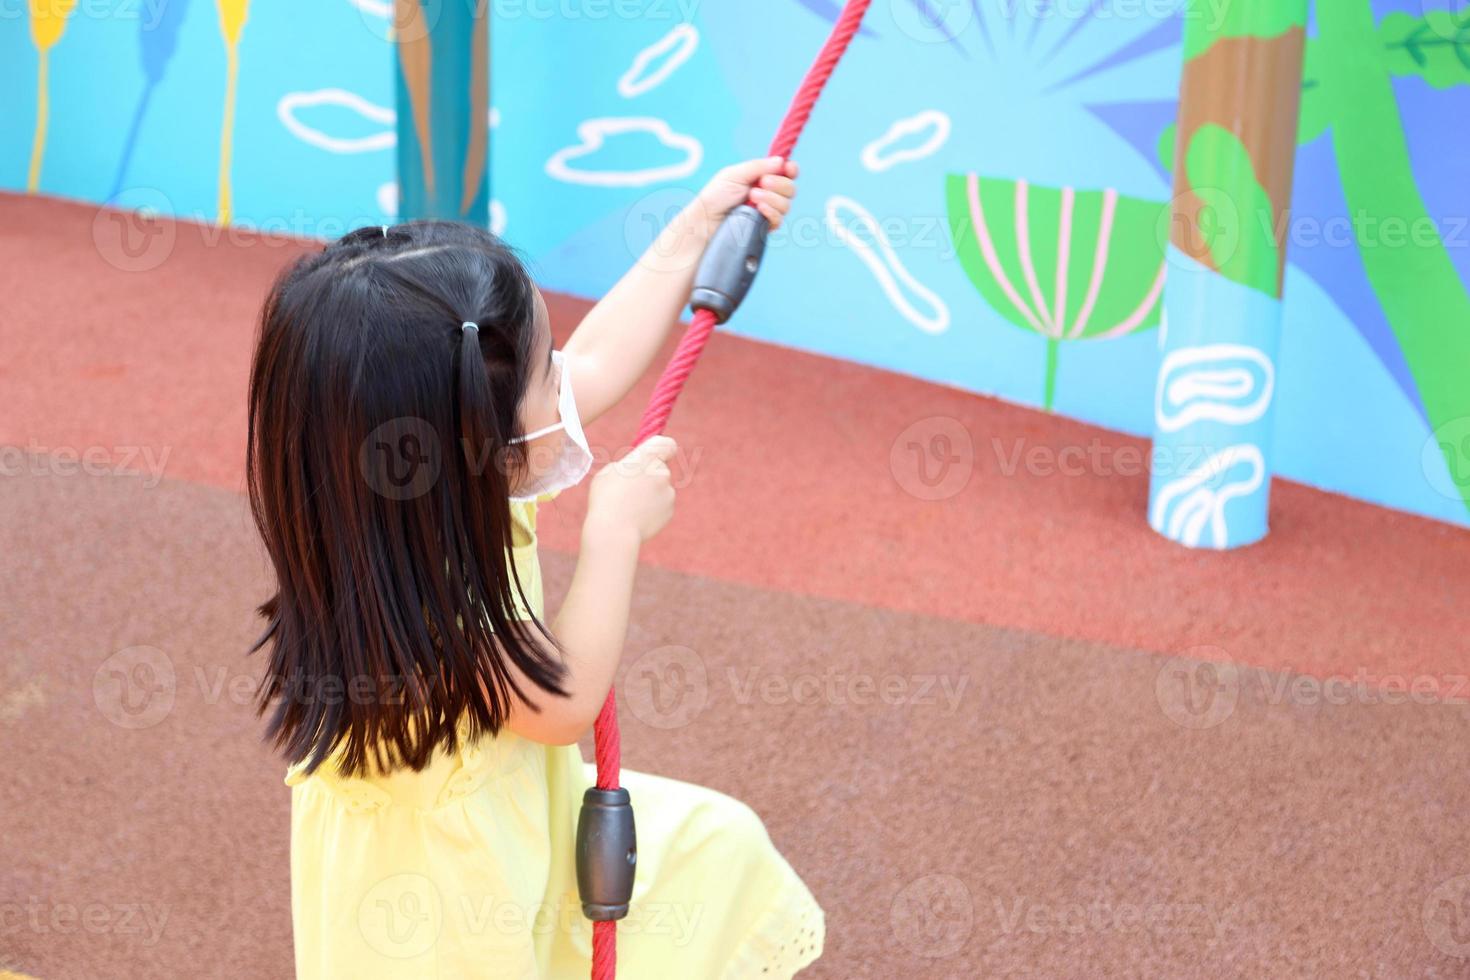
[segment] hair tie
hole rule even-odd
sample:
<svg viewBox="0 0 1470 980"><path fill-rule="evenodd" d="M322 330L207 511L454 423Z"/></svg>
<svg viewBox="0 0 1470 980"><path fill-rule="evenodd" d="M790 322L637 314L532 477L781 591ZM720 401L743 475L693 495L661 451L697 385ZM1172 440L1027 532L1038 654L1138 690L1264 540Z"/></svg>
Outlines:
<svg viewBox="0 0 1470 980"><path fill-rule="evenodd" d="M381 228L383 238L388 238L388 225L382 225Z"/></svg>
<svg viewBox="0 0 1470 980"><path fill-rule="evenodd" d="M467 321L462 323L462 331L474 330L478 333L478 326L475 322Z"/></svg>

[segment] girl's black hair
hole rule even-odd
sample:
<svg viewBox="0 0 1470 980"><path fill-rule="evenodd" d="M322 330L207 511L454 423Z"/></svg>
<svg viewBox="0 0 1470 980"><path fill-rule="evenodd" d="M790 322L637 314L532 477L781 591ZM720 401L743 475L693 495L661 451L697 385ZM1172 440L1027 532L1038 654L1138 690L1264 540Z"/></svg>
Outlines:
<svg viewBox="0 0 1470 980"><path fill-rule="evenodd" d="M278 591L258 608L268 625L250 652L268 647L269 663L256 710L269 714L268 735L290 760L314 770L330 757L344 774L425 767L437 746L454 752L459 722L468 722L470 737L496 733L507 720L512 696L526 698L505 667L509 662L543 690L565 696L560 651L539 618L522 619L515 613L517 598L530 609L513 563L509 481L525 457L509 440L520 434L517 411L533 371L536 306L534 283L513 250L487 231L451 222L428 221L359 229L285 269L264 304L250 381L247 480L251 508L276 574Z"/></svg>

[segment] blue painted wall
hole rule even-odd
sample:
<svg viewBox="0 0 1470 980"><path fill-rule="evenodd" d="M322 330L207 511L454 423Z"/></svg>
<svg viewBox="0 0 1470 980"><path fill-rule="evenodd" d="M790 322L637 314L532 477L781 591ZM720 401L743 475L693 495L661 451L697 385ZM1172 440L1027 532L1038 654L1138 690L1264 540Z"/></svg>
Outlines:
<svg viewBox="0 0 1470 980"><path fill-rule="evenodd" d="M1181 59L1179 15L1164 3L951 3L937 28L908 0L875 4L795 153L805 175L788 228L775 235L761 280L729 329L751 337L846 358L1035 406L1042 402L1047 341L1035 330L1016 326L981 296L958 260L945 197L949 174L1025 181L1039 192L1109 190L1164 205L1171 185L1158 146L1172 115ZM835 16L836 0L770 0L760 5L669 0L501 0L494 6L491 161L492 224L530 256L545 287L593 297L611 285L651 237L652 222L727 161L763 153L796 84ZM323 237L394 218L393 75L387 0L254 0L240 38L231 177L234 223ZM49 57L49 125L38 191L216 221L226 74L219 0L94 0L77 4ZM1279 374L1275 466L1281 475L1381 504L1469 525L1458 473L1435 451L1413 384L1351 244L1310 241L1291 242ZM1469 148L1470 85L1437 88L1407 76L1395 88L1420 187L1463 277L1470 282L1470 195L1462 170ZM1059 346L1054 411L1133 434L1151 433L1159 328L1148 326L1117 338L1065 341ZM36 125L38 56L24 8L12 8L0 34L0 188L25 191ZM1297 220L1342 225L1347 213L1328 135L1302 145L1296 174ZM1156 229L1131 227L1110 243L1119 257L1157 250ZM574 148L605 119L642 119L586 152ZM1421 12L1437 0L1375 0L1374 10ZM884 138L900 120L913 120L914 132ZM642 72L631 72L639 53L658 45Z"/></svg>

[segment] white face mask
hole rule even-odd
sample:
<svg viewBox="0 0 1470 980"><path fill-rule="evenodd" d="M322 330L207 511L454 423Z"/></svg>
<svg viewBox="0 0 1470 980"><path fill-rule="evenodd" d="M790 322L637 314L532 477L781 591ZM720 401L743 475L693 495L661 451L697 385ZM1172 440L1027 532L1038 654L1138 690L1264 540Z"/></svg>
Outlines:
<svg viewBox="0 0 1470 980"><path fill-rule="evenodd" d="M566 430L567 438L563 440L558 457L542 472L532 475L527 485L521 489L521 494L511 496L511 500L520 502L527 501L574 486L583 480L593 464L593 455L589 447L578 416L566 360L562 352L554 350L551 355L552 363L560 369L558 408L560 421L512 440L513 444L532 440L562 428Z"/></svg>

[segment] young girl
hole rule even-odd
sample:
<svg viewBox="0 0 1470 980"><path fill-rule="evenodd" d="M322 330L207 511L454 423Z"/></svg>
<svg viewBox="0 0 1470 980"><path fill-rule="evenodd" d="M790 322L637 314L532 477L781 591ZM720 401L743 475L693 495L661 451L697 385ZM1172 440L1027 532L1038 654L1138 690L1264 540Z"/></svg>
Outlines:
<svg viewBox="0 0 1470 980"><path fill-rule="evenodd" d="M556 618L545 621L535 535L537 503L586 476L592 458L581 426L617 403L651 364L687 299L698 258L720 218L750 194L775 228L790 207L796 164L768 157L722 169L556 352L543 299L511 249L481 228L436 221L359 229L287 269L266 300L249 393L248 483L252 509L277 576L277 592L261 606L270 661L260 700L271 734L292 765L292 900L296 964L299 977L587 977L592 926L581 916L572 851L580 802L593 777L575 742L590 728L612 682L626 630L638 551L672 516L671 438L653 438L593 479L576 570ZM747 806L709 789L624 771L637 814L639 862L631 911L618 930L619 974L631 978L786 977L819 957L824 939L824 915Z"/></svg>

